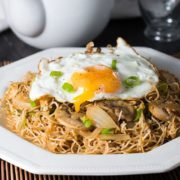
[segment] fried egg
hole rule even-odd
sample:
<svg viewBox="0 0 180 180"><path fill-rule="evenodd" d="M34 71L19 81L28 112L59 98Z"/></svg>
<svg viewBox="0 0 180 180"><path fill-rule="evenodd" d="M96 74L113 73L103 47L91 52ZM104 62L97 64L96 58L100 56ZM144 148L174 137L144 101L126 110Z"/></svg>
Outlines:
<svg viewBox="0 0 180 180"><path fill-rule="evenodd" d="M46 59L40 61L39 66L39 72L32 83L29 96L32 101L36 100L46 95L54 97L57 101L73 103L77 112L80 110L80 105L85 102L88 101L92 102L96 100L111 99L120 99L127 100L141 98L145 96L159 81L155 67L148 61L142 57L121 38L118 38L117 43L117 47L113 49L109 49L107 52L103 53L96 52L92 53L75 53L63 58L50 61Z"/></svg>

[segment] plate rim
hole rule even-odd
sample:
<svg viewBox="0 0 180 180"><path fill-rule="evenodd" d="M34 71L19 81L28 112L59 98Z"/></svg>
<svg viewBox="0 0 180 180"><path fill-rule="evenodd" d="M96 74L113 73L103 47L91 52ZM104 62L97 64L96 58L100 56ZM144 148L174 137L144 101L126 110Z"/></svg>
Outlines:
<svg viewBox="0 0 180 180"><path fill-rule="evenodd" d="M84 168L78 168L78 167L74 169L70 167L68 168L64 168L56 169L48 167L44 167L28 160L23 160L22 162L22 156L18 157L17 154L15 154L4 148L0 141L0 157L5 160L13 164L32 173L39 174L49 174L78 175L117 175L138 174L155 173L164 172L172 169L176 167L180 166L180 155L175 158L176 159L170 161L164 165L160 164L150 164L140 169L140 166L135 166L134 164L134 170L132 169L128 171L129 170L122 169L122 167L112 167L114 168L107 167L103 169L102 167L96 168L98 167ZM0 67L0 71L4 71L12 68L15 66L26 63L29 59L42 54L47 53L51 51L57 51L66 49L67 50L71 49L82 50L86 48L76 47L66 47L60 48L62 47L58 48L52 48L41 51L21 59L10 64L2 67ZM143 50L157 53L166 58L170 58L171 59L175 62L179 62L178 64L180 65L179 59L166 54L148 47L134 47L137 51L138 52ZM0 126L0 135L1 137L3 130L8 131L8 133L12 133L14 137L14 135L16 135ZM179 143L180 141L180 137L177 138L163 145L162 146L166 146L166 144L171 143L177 139L179 139ZM160 148L161 146L160 147L154 150L147 153L144 154L147 154L153 152ZM23 141L27 142L28 141L21 139L23 138L17 137L19 138ZM94 155L97 156L105 156L103 155ZM42 149L38 147L37 147L36 149ZM123 156L121 155L115 155L118 156ZM34 145L30 143L30 144L34 146ZM70 155L66 155L64 156L68 156ZM86 155L84 156L88 156L90 155ZM109 156L111 155L106 155Z"/></svg>

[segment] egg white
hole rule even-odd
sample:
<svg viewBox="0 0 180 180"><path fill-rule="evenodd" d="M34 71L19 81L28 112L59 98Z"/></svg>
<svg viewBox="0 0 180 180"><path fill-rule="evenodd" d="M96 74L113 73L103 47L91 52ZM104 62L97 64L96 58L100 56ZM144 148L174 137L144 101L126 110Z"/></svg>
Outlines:
<svg viewBox="0 0 180 180"><path fill-rule="evenodd" d="M131 99L144 97L150 90L151 92L152 87L158 83L159 79L156 71L152 64L138 54L129 46L126 43L123 39L119 38L117 48L115 48L113 52L109 50L109 52L103 53L95 53L91 54L79 53L72 54L66 57L49 62L47 59L42 60L39 65L39 72L32 84L29 95L31 100L35 100L45 95L49 95L54 97L60 102L67 102L74 103L74 98L83 93L83 88L79 88L74 92L70 93L63 90L62 85L66 82L70 82L71 77L74 72L83 72L85 67L93 66L101 64L110 67L113 59L117 59L117 68L116 72L119 77L122 81L127 78L131 76L137 76L141 80L141 84L132 88L124 88L121 81L121 88L114 93L105 93L103 92L95 94L93 98L88 101L91 101L105 99ZM57 79L50 76L51 71L60 71L64 74L59 78Z"/></svg>

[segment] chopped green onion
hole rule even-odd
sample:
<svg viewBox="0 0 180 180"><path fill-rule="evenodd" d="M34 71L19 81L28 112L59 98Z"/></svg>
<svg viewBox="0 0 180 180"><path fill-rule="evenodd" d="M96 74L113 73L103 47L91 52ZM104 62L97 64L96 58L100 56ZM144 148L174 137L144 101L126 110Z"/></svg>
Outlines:
<svg viewBox="0 0 180 180"><path fill-rule="evenodd" d="M111 68L114 70L117 70L117 65L116 67L117 63L117 60L113 59L111 64Z"/></svg>
<svg viewBox="0 0 180 180"><path fill-rule="evenodd" d="M159 83L157 87L159 92L165 94L167 93L168 89L168 84L164 82L160 82L162 83Z"/></svg>
<svg viewBox="0 0 180 180"><path fill-rule="evenodd" d="M63 90L69 92L69 93L74 92L74 90L73 86L69 83L67 83L67 82L63 84L62 87Z"/></svg>
<svg viewBox="0 0 180 180"><path fill-rule="evenodd" d="M136 109L136 112L134 121L138 121L140 118L143 111L142 109Z"/></svg>
<svg viewBox="0 0 180 180"><path fill-rule="evenodd" d="M127 78L123 81L123 85L127 88L132 88L140 84L141 84L141 79L140 81L139 77L135 76L131 76Z"/></svg>
<svg viewBox="0 0 180 180"><path fill-rule="evenodd" d="M112 129L108 128L104 128L103 130L102 128L101 134L113 134L114 131Z"/></svg>
<svg viewBox="0 0 180 180"><path fill-rule="evenodd" d="M34 101L30 101L31 108L32 107L36 107L36 102Z"/></svg>
<svg viewBox="0 0 180 180"><path fill-rule="evenodd" d="M86 128L90 128L92 125L92 121L85 116L84 115L81 119L83 123Z"/></svg>
<svg viewBox="0 0 180 180"><path fill-rule="evenodd" d="M64 74L60 71L51 71L50 74L51 77L58 78L62 76Z"/></svg>

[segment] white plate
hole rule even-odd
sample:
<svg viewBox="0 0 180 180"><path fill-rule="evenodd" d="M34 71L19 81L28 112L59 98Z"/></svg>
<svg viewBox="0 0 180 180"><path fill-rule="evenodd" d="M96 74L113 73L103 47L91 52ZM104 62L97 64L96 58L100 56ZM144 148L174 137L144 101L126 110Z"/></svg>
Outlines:
<svg viewBox="0 0 180 180"><path fill-rule="evenodd" d="M180 165L180 137L173 140L147 153L131 154L107 155L59 155L51 153L36 146L26 141L4 128L3 123L0 127L0 158L1 158L17 166L33 173L42 174L53 174L76 175L116 175L139 174L163 172L176 167ZM43 51L6 66L1 68L0 69L0 97L2 96L4 91L10 83L12 81L16 81L22 78L27 71L36 71L39 59L43 57L56 57L60 55L64 56L72 52L85 50L81 48L58 48L56 49L51 49ZM152 62L158 66L175 74L180 79L180 63L177 59L164 54L152 49L139 47L135 49L146 57L150 58Z"/></svg>

